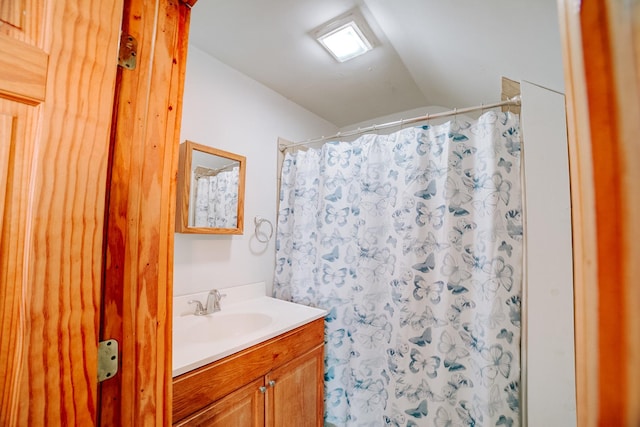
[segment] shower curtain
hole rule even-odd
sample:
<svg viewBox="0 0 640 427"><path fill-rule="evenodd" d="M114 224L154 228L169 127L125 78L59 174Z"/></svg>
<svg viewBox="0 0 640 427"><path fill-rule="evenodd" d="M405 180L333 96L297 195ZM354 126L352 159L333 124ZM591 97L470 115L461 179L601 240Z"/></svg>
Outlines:
<svg viewBox="0 0 640 427"><path fill-rule="evenodd" d="M277 234L274 295L279 298L326 309L325 360L325 422L340 426L519 426L520 314L522 262L522 224L520 182L520 142L518 117L510 113L487 112L473 123L457 119L442 125L407 128L390 135L365 135L353 142L331 142L318 149L287 153L283 166Z"/></svg>
<svg viewBox="0 0 640 427"><path fill-rule="evenodd" d="M237 217L239 168L235 166L233 169L220 172L213 176L204 176L200 177L196 180L195 211L195 227L233 228L237 227Z"/></svg>

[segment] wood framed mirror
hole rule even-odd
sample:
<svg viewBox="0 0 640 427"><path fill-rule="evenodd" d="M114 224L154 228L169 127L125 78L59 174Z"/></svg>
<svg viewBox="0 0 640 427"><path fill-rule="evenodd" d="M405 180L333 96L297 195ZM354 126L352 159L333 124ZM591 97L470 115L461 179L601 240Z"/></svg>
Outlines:
<svg viewBox="0 0 640 427"><path fill-rule="evenodd" d="M181 233L204 234L242 234L244 222L244 193L246 166L246 158L243 156L186 140L180 146L179 157L177 203L176 216L176 231Z"/></svg>

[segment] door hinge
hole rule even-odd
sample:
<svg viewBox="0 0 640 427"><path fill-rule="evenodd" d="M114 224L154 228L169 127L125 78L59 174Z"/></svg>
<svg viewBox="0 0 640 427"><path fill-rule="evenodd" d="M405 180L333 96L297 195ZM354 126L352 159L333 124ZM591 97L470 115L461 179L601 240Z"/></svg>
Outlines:
<svg viewBox="0 0 640 427"><path fill-rule="evenodd" d="M118 342L114 339L99 342L98 351L98 382L101 382L107 379L114 377L118 370Z"/></svg>
<svg viewBox="0 0 640 427"><path fill-rule="evenodd" d="M138 43L136 39L132 36L123 32L121 35L119 52L118 61L118 65L124 68L132 70L136 68L137 49Z"/></svg>

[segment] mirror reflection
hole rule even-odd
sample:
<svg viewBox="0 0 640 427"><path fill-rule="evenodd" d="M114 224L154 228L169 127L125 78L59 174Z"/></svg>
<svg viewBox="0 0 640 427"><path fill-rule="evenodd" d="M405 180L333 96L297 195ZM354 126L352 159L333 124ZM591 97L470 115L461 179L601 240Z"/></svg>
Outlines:
<svg viewBox="0 0 640 427"><path fill-rule="evenodd" d="M177 211L177 231L187 233L236 234L242 234L243 224L245 157L189 141L185 141L181 146L180 153L179 182L179 201L182 205Z"/></svg>

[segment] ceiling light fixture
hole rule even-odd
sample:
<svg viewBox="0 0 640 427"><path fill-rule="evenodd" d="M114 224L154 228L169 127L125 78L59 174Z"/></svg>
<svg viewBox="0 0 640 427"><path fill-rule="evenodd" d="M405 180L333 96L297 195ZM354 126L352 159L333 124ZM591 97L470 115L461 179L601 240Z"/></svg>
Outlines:
<svg viewBox="0 0 640 427"><path fill-rule="evenodd" d="M318 30L314 31L314 36L319 43L339 62L344 62L361 55L373 49L375 42L372 31L368 27L364 18L360 15L352 11L333 20L325 24Z"/></svg>

